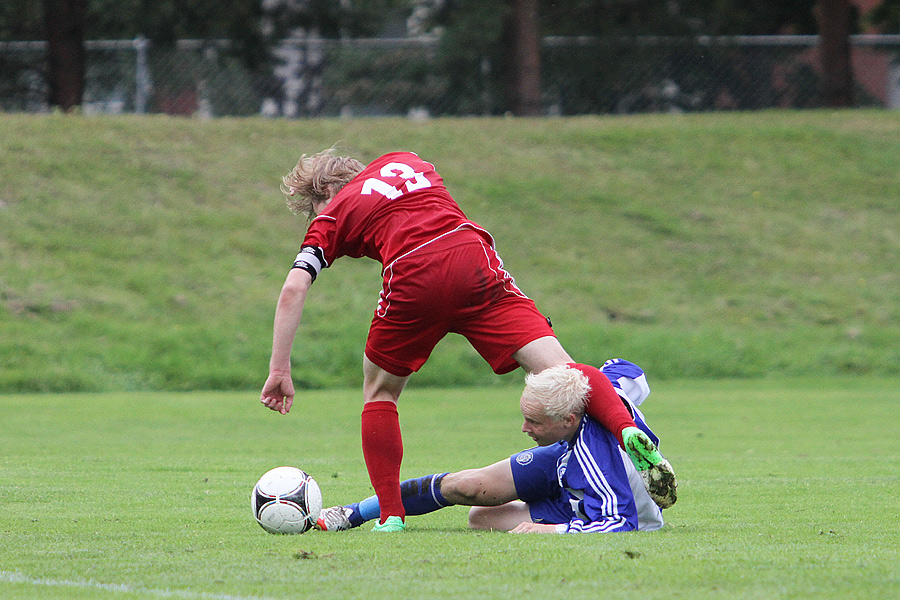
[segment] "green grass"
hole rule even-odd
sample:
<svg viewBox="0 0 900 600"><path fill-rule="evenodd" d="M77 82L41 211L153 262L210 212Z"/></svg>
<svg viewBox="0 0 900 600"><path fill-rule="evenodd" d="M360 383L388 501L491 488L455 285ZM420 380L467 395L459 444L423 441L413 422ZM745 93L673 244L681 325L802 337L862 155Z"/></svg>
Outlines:
<svg viewBox="0 0 900 600"><path fill-rule="evenodd" d="M0 427L0 597L7 599L484 598L890 598L900 596L900 528L894 498L900 493L897 373L900 369L900 114L876 111L818 112L567 119L458 119L413 123L400 119L289 121L0 115L0 392ZM435 164L466 213L493 232L507 266L553 322L565 346L583 363L621 355L646 367L655 390L645 409L680 477L679 499L661 532L583 536L521 536L467 531L461 506L413 519L403 536L375 536L363 528L340 535L268 536L251 520L248 494L257 477L272 466L295 463L318 478L328 504L356 500L371 493L359 447L360 355L381 280L375 263L343 259L317 281L299 335L294 372L301 394L290 417L281 417L258 406L258 392L184 391L259 389L266 373L275 298L302 236L303 222L289 216L276 186L299 155L338 143L364 160L393 149L412 149ZM525 446L516 403L521 374L496 377L462 341L448 338L403 395L404 476L485 465Z"/></svg>
<svg viewBox="0 0 900 600"><path fill-rule="evenodd" d="M679 502L666 512L667 526L656 533L522 536L465 530L465 508L457 507L413 519L402 536L378 536L364 528L341 534L268 535L251 519L248 494L257 477L270 467L291 463L309 470L322 485L326 503L351 502L370 493L358 441L358 390L306 392L287 418L262 409L253 393L168 393L20 395L0 396L0 596L5 599L308 598L588 598L669 598L861 599L897 597L900 592L900 529L894 500L900 492L900 426L895 418L900 392L892 379L856 378L852 380L778 379L763 382L690 380L655 382L645 409L679 475ZM524 447L527 440L518 430L517 387L442 390L414 387L408 390L400 411L405 443L404 477L484 465Z"/></svg>
<svg viewBox="0 0 900 600"><path fill-rule="evenodd" d="M403 119L287 121L258 119L201 121L161 117L0 116L0 390L9 392L258 389L266 372L275 299L302 237L304 221L290 217L277 186L299 155L338 143L366 161L389 149L412 149L435 164L466 213L494 233L502 257L524 291L550 316L564 345L582 362L597 362L614 355L629 356L659 378L858 374L890 376L900 373L900 157L900 113L884 111L816 111L548 119L442 119L416 124ZM380 286L377 264L343 258L316 282L300 333L294 375L301 387L359 386L362 344ZM460 339L447 339L416 379L421 385L506 385Z"/></svg>

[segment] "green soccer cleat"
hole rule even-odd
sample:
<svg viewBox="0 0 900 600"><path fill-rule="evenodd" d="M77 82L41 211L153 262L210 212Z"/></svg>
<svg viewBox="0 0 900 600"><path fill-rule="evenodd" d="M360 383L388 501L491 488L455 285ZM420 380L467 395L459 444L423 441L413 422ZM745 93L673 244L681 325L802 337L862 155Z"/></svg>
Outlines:
<svg viewBox="0 0 900 600"><path fill-rule="evenodd" d="M662 509L671 507L677 501L677 483L674 471L670 463L663 457L649 437L642 431L635 427L629 427L621 431L626 452L634 464L642 478L649 494L656 504Z"/></svg>
<svg viewBox="0 0 900 600"><path fill-rule="evenodd" d="M389 516L384 523L376 523L372 530L375 532L401 532L405 530L406 526L401 517L397 516Z"/></svg>
<svg viewBox="0 0 900 600"><path fill-rule="evenodd" d="M622 435L624 447L626 452L629 456L638 471L642 471L647 470L660 463L664 460L653 442L643 431L636 427L628 427L622 430Z"/></svg>

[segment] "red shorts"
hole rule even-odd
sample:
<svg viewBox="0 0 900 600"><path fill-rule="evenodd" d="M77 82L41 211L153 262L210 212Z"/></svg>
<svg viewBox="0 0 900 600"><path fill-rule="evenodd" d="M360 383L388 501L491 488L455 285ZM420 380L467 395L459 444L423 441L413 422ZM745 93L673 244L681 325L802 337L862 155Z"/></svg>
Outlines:
<svg viewBox="0 0 900 600"><path fill-rule="evenodd" d="M375 364L394 375L407 376L421 368L438 342L449 332L462 334L498 374L509 373L519 366L511 355L534 339L554 335L547 319L537 309L534 303L517 288L513 279L503 268L502 261L486 238L472 229L461 229L436 240L400 258L384 269L384 285L367 339L366 356Z"/></svg>

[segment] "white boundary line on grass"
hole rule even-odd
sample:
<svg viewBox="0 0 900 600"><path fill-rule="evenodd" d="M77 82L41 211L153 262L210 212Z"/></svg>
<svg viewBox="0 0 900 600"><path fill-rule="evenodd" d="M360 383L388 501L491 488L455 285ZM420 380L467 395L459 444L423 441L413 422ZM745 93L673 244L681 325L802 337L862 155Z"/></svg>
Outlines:
<svg viewBox="0 0 900 600"><path fill-rule="evenodd" d="M239 596L227 594L222 594L176 590L162 590L124 584L117 584L103 583L92 580L61 580L31 577L18 572L0 571L0 583L15 583L42 586L72 588L83 588L96 589L114 592L145 594L161 598L175 598L213 600L268 600L259 596Z"/></svg>

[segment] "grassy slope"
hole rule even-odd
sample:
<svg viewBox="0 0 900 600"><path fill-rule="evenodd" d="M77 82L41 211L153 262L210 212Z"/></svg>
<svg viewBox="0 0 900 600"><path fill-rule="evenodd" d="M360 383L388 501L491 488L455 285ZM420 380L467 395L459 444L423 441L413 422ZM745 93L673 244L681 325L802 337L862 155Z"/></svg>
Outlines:
<svg viewBox="0 0 900 600"><path fill-rule="evenodd" d="M493 232L507 266L553 322L564 344L580 361L597 362L616 354L632 358L658 377L763 375L775 370L796 374L849 373L897 374L900 356L900 114L884 112L769 112L765 113L540 120L470 119L413 123L399 119L304 121L224 120L206 122L158 117L93 118L53 116L0 116L0 391L256 388L266 373L274 300L302 236L303 222L289 215L276 188L299 154L340 142L344 149L366 160L391 149L410 149L436 164L464 211ZM295 377L304 386L357 385L362 344L380 284L377 264L344 259L317 281L299 338L314 353L298 351ZM458 339L445 340L417 380L435 384L502 382Z"/></svg>

